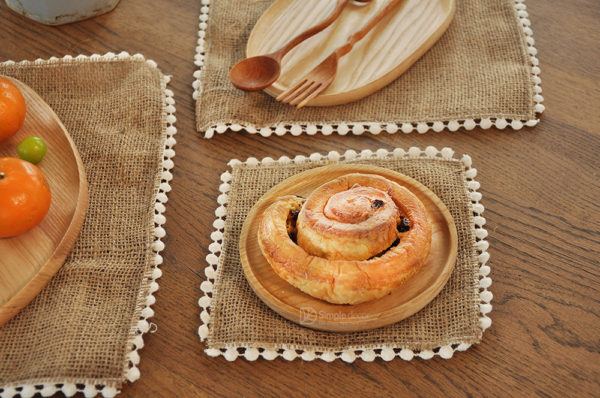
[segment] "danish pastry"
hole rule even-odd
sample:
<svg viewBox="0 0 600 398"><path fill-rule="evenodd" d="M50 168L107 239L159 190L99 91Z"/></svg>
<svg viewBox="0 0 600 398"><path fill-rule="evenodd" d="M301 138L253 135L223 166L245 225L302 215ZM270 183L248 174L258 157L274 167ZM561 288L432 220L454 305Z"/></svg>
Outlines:
<svg viewBox="0 0 600 398"><path fill-rule="evenodd" d="M428 256L431 243L432 228L423 205L413 193L396 183L378 175L360 174L347 174L318 187L306 200L296 196L284 196L279 198L265 210L261 218L258 231L258 240L262 253L273 269L280 277L309 295L336 304L356 304L381 297L389 293L416 273Z"/></svg>

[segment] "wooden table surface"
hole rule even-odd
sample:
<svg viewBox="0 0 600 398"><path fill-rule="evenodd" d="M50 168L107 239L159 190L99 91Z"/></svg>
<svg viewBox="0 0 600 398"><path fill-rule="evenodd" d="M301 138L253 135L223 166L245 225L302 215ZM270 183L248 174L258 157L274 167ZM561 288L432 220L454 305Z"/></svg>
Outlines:
<svg viewBox="0 0 600 398"><path fill-rule="evenodd" d="M168 204L163 271L152 320L158 332L145 335L140 364L141 379L122 388L122 396L304 396L308 395L351 396L362 393L379 396L598 396L600 389L599 246L600 62L600 2L596 0L527 0L541 66L546 110L538 127L514 131L481 130L419 134L340 136L263 137L241 133L227 133L206 141L195 131L192 87L200 1L178 0L124 0L113 12L91 20L60 27L48 27L29 21L0 4L0 60L30 60L55 56L128 51L155 60L163 72L171 75L177 110L177 139L174 178ZM424 146L452 147L458 154L470 154L478 173L489 234L493 286L492 327L485 332L482 343L447 360L439 358L406 362L402 360L348 363L313 361L230 361L206 356L196 330L200 324L198 303L218 193L219 177L230 158L274 157L318 152Z"/></svg>

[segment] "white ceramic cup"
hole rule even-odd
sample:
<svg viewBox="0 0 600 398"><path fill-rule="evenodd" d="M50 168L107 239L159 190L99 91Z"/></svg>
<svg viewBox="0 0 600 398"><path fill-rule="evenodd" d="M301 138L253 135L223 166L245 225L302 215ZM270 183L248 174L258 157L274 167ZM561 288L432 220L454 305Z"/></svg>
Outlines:
<svg viewBox="0 0 600 398"><path fill-rule="evenodd" d="M108 12L115 8L120 0L4 0L10 8L26 17L47 25L59 25L73 22L85 19Z"/></svg>

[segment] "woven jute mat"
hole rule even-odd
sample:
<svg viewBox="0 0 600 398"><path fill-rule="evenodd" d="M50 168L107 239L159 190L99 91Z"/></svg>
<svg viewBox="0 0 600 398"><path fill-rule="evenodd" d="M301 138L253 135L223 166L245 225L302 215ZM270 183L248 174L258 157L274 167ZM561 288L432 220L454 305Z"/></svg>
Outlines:
<svg viewBox="0 0 600 398"><path fill-rule="evenodd" d="M536 112L543 112L538 62L524 0L458 0L455 17L446 33L425 55L397 80L370 96L349 104L330 107L306 107L299 110L280 103L264 92L244 92L233 87L228 78L229 69L245 56L245 48L249 35L260 16L274 2L270 0L243 1L218 0L203 8L196 62L200 69L195 76L197 129L208 137L224 132L229 128L267 135L289 132L314 134L319 131L327 134L349 124L355 135L367 130L377 133L383 129L389 132L418 130L419 131L466 128L471 129L478 125L486 129L495 124L499 129L510 125L514 130L537 122ZM345 126L340 133L347 131Z"/></svg>
<svg viewBox="0 0 600 398"><path fill-rule="evenodd" d="M431 147L424 151L412 147L407 153L400 149L390 152L383 150L363 152L359 155L351 151L341 156L335 152L322 156L318 154L294 159L285 158L278 161L249 159L246 163L232 162L232 171L223 174L217 214L220 218L213 224L217 229L212 236L215 241L211 246L206 274L209 278L201 287L206 294L199 302L203 309L201 317L204 322L199 331L201 338L206 340L208 355L224 355L229 361L241 356L251 360L261 355L268 360L280 355L287 359L292 359L299 355L304 359L320 358L326 360L341 359L351 361L358 357L365 360L373 360L377 355L387 360L398 356L410 360L415 354L427 359L436 354L446 358L451 357L455 350L463 350L480 341L483 332L491 323L485 314L490 311L491 293L486 290L492 281L488 278L486 231L482 227L485 222L477 182L473 180L476 174L468 155L459 160L454 158L449 147L439 151ZM243 224L249 211L264 193L281 181L306 170L323 165L348 162L383 167L405 174L424 184L444 202L454 219L458 234L458 257L453 273L440 294L420 312L400 322L370 331L346 333L323 332L306 328L284 319L265 305L255 294L245 278L240 259L238 243Z"/></svg>
<svg viewBox="0 0 600 398"><path fill-rule="evenodd" d="M106 54L93 56L18 63L8 62L0 63L0 73L19 79L31 87L52 107L71 135L83 160L89 185L89 208L77 242L60 270L36 298L14 318L0 329L0 393L3 397L18 393L26 397L38 391L47 397L60 390L68 396L80 390L90 397L101 391L105 396L114 395L122 382L139 378L137 349L143 346L141 334L148 331L147 317L151 316L152 293L157 287L160 241L155 240L165 232L155 222L155 215L163 212L164 190L170 176L164 164L171 155L174 109L170 91L166 87L168 80L153 63L140 56Z"/></svg>

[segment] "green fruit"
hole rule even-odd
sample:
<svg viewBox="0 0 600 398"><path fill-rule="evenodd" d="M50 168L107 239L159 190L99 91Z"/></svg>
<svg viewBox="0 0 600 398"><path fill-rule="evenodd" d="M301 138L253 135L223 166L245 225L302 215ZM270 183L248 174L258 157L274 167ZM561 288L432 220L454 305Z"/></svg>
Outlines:
<svg viewBox="0 0 600 398"><path fill-rule="evenodd" d="M31 163L36 164L40 162L46 154L47 148L46 144L41 138L34 136L29 136L20 142L17 147L17 153L20 158Z"/></svg>

